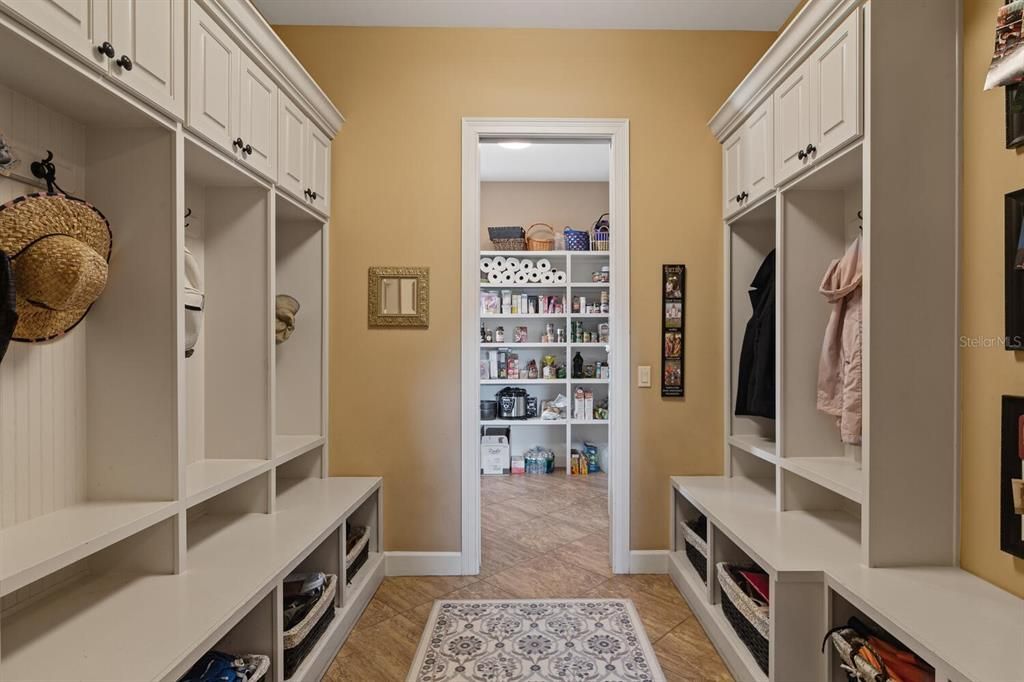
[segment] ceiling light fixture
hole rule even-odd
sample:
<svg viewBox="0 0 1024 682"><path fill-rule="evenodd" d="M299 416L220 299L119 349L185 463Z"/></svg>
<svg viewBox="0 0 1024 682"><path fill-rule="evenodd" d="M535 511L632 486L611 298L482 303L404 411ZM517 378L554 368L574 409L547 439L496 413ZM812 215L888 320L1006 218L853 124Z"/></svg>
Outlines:
<svg viewBox="0 0 1024 682"><path fill-rule="evenodd" d="M498 145L504 149L513 150L520 150L525 149L531 146L531 142L519 141L509 141L505 142L499 142Z"/></svg>

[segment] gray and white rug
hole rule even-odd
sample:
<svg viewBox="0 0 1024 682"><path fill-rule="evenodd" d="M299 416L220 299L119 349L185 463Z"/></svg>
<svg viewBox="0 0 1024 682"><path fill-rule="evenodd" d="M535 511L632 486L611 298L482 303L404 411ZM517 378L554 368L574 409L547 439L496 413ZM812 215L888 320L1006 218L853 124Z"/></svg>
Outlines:
<svg viewBox="0 0 1024 682"><path fill-rule="evenodd" d="M639 682L664 682L664 676L632 602L627 599L550 599L546 600L443 600L435 603L407 678L408 682L432 682L466 680L493 682L537 682L549 680L584 682L634 681Z"/></svg>

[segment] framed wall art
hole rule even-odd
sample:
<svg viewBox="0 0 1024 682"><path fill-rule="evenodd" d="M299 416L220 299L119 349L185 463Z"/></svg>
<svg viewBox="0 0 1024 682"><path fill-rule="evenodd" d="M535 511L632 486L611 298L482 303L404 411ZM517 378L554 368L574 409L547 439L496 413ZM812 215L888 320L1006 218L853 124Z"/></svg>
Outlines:
<svg viewBox="0 0 1024 682"><path fill-rule="evenodd" d="M429 267L370 267L368 273L368 326L372 328L429 328Z"/></svg>
<svg viewBox="0 0 1024 682"><path fill-rule="evenodd" d="M662 323L661 327L662 367L661 396L666 397L682 397L685 393L684 387L685 331L684 327L685 313L685 282L686 266L681 264L663 265L662 282Z"/></svg>
<svg viewBox="0 0 1024 682"><path fill-rule="evenodd" d="M1024 188L1005 195L1004 252L1004 302L1005 334L1004 349L1009 350L1024 350L1024 229Z"/></svg>
<svg viewBox="0 0 1024 682"><path fill-rule="evenodd" d="M1024 397L1004 395L1002 401L1001 465L1000 476L1000 546L1001 550L1019 558L1024 558Z"/></svg>

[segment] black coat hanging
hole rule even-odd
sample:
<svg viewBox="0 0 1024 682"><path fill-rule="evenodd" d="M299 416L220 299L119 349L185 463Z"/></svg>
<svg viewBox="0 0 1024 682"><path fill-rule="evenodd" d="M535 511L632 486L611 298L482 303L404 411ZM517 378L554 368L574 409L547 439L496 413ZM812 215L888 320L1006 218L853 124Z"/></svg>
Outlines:
<svg viewBox="0 0 1024 682"><path fill-rule="evenodd" d="M751 283L749 294L752 307L752 315L746 327L740 353L735 414L741 416L756 416L774 419L776 406L775 393L775 253L773 249L761 264Z"/></svg>

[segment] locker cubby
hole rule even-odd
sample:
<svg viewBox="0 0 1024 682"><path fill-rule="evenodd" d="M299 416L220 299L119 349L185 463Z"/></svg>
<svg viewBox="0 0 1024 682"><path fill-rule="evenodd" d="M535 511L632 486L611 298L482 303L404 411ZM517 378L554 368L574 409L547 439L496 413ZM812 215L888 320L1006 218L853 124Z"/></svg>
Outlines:
<svg viewBox="0 0 1024 682"><path fill-rule="evenodd" d="M363 581L368 579L375 564L381 560L381 543L379 520L379 508L380 502L379 491L375 491L346 518L344 538L346 542L345 569L345 584L343 588L343 601L347 606L349 602L348 595L357 593ZM367 558L361 567L357 567L356 556L350 556L354 548L348 547L349 533L355 527L365 527L367 539Z"/></svg>
<svg viewBox="0 0 1024 682"><path fill-rule="evenodd" d="M278 624L274 601L278 594L276 589L272 589L246 613L230 629L211 649L238 657L255 654L265 656L270 659L269 667L262 676L252 679L261 682L270 682L277 679L277 663L275 656Z"/></svg>
<svg viewBox="0 0 1024 682"><path fill-rule="evenodd" d="M185 203L187 215L184 242L196 259L202 276L205 302L200 333L192 355L185 360L187 456L185 497L191 506L266 471L270 454L270 350L273 340L269 329L270 289L267 267L269 256L269 190L243 172L190 141L185 144Z"/></svg>
<svg viewBox="0 0 1024 682"><path fill-rule="evenodd" d="M277 466L275 471L276 483L276 494L279 496L287 494L294 487L310 479L319 479L325 475L324 466L323 447L317 447L309 451Z"/></svg>
<svg viewBox="0 0 1024 682"><path fill-rule="evenodd" d="M275 344L274 355L275 412L274 419L274 458L280 461L299 454L321 442L324 436L325 387L323 382L325 361L325 324L324 311L326 232L324 225L278 194L276 201L274 306L276 312L276 295L288 295L298 301L300 307L295 317L294 328L287 340Z"/></svg>
<svg viewBox="0 0 1024 682"><path fill-rule="evenodd" d="M678 556L678 564L689 573L692 580L698 580L706 586L708 585L708 577L713 574L713 567L710 563L710 546L711 526L710 522L706 520L706 538L703 538L706 555L698 558L699 552L695 553L693 548L687 549L685 525L696 521L704 515L698 508L681 495L673 493L673 534L672 551ZM694 562L700 562L702 557L703 575L698 567L701 563L695 565ZM702 595L706 600L708 593L705 588Z"/></svg>

